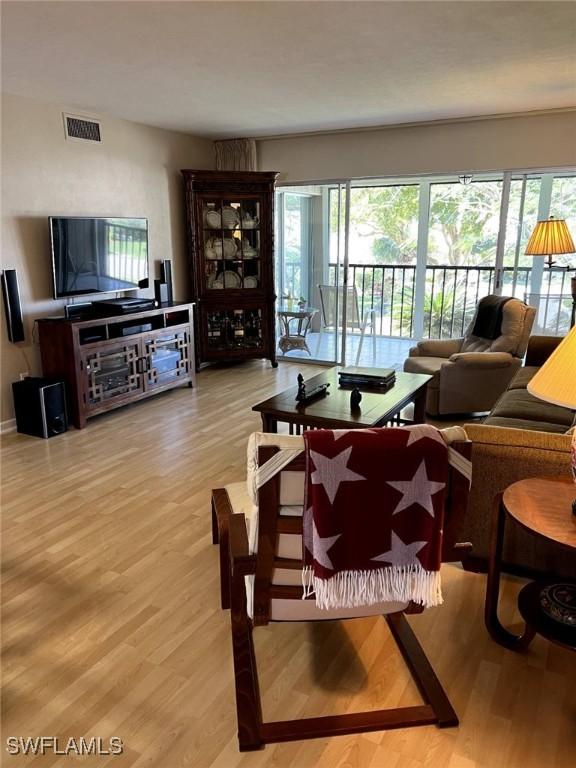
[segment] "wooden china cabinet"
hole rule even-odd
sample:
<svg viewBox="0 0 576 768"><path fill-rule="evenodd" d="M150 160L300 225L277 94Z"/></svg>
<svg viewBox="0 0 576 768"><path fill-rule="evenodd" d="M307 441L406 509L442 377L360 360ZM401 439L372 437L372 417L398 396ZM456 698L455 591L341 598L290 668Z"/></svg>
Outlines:
<svg viewBox="0 0 576 768"><path fill-rule="evenodd" d="M244 172L183 170L186 200L188 259L194 300L197 304L196 321L197 364L222 360L268 358L276 368L275 337L273 244L275 172Z"/></svg>

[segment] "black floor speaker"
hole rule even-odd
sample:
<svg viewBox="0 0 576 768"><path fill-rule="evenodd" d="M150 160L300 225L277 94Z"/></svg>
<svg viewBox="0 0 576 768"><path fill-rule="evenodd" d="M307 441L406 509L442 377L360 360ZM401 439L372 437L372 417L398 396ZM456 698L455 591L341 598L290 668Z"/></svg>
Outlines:
<svg viewBox="0 0 576 768"><path fill-rule="evenodd" d="M65 398L65 388L63 382L39 377L30 377L12 384L17 428L17 432L44 438L49 438L67 431L67 418Z"/></svg>
<svg viewBox="0 0 576 768"><path fill-rule="evenodd" d="M14 343L24 341L25 337L17 274L16 269L7 269L2 272L1 281L8 337L10 341Z"/></svg>

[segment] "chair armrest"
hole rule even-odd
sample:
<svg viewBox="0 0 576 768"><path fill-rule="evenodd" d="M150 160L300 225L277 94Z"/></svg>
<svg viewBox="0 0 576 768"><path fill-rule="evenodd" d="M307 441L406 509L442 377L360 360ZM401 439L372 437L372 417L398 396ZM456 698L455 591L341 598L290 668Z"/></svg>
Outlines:
<svg viewBox="0 0 576 768"><path fill-rule="evenodd" d="M562 340L562 337L542 336L532 336L529 340L526 355L525 366L542 366Z"/></svg>
<svg viewBox="0 0 576 768"><path fill-rule="evenodd" d="M450 362L465 368L489 369L509 367L513 363L514 358L510 353L498 352L489 352L481 353L465 352L451 355Z"/></svg>
<svg viewBox="0 0 576 768"><path fill-rule="evenodd" d="M463 342L463 338L458 339L423 340L417 343L417 346L410 349L410 356L414 356L447 358L459 352Z"/></svg>
<svg viewBox="0 0 576 768"><path fill-rule="evenodd" d="M249 553L249 547L247 534L246 521L244 515L240 513L236 513L231 515L229 519L229 545L230 567L232 574L241 576L250 575L255 573L256 558Z"/></svg>

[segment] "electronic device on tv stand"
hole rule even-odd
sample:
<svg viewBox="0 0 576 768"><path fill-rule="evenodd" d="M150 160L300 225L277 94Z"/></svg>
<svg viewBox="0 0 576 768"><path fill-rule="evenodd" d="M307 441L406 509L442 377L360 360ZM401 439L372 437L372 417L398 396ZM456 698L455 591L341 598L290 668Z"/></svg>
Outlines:
<svg viewBox="0 0 576 768"><path fill-rule="evenodd" d="M98 316L110 316L134 313L143 311L155 308L154 299L148 298L134 298L122 297L124 298L113 299L94 302L92 306L95 314Z"/></svg>

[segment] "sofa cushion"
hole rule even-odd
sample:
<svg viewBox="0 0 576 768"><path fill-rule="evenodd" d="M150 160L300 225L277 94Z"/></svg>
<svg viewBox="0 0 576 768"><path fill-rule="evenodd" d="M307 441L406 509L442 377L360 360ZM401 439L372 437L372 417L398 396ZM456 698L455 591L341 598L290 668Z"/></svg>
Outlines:
<svg viewBox="0 0 576 768"><path fill-rule="evenodd" d="M509 390L516 389L526 389L528 384L539 369L537 366L524 366L518 370L508 387Z"/></svg>
<svg viewBox="0 0 576 768"><path fill-rule="evenodd" d="M499 400L494 407L489 418L499 417L526 420L536 422L545 422L564 426L564 431L572 425L573 415L570 410L544 401L534 397L526 389L513 389L507 391Z"/></svg>

